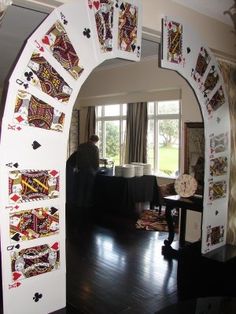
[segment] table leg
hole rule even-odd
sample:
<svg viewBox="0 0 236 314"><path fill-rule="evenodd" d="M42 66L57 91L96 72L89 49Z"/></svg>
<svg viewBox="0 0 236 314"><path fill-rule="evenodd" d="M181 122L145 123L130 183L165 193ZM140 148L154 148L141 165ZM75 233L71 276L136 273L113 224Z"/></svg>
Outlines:
<svg viewBox="0 0 236 314"><path fill-rule="evenodd" d="M175 232L174 231L174 223L173 219L172 214L173 207L166 205L165 215L168 227L169 232L168 237L168 239L164 240L164 246L162 246L162 255L166 258L174 258L178 259L178 251L172 248L171 245L174 239Z"/></svg>
<svg viewBox="0 0 236 314"><path fill-rule="evenodd" d="M181 214L180 225L179 242L180 247L184 246L185 242L186 225L186 209L182 208L181 209Z"/></svg>
<svg viewBox="0 0 236 314"><path fill-rule="evenodd" d="M174 231L174 224L173 220L172 213L173 208L172 207L167 205L166 207L165 214L167 224L169 232L168 239L167 238L164 242L165 245L169 245L170 246L174 239L175 232Z"/></svg>

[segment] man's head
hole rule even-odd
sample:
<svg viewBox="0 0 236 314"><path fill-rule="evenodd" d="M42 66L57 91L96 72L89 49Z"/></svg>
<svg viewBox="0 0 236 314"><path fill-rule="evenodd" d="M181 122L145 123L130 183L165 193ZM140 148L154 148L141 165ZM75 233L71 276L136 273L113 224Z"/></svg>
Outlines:
<svg viewBox="0 0 236 314"><path fill-rule="evenodd" d="M89 140L94 143L97 143L99 141L99 137L95 134L94 134L90 136Z"/></svg>

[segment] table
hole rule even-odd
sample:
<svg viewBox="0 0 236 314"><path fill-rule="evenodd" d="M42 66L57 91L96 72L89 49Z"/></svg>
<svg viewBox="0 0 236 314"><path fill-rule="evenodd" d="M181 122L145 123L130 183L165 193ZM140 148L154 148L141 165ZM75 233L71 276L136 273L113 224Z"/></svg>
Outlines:
<svg viewBox="0 0 236 314"><path fill-rule="evenodd" d="M95 207L100 210L105 211L120 213L127 215L135 215L135 204L137 203L150 202L152 206L159 204L159 195L157 181L156 176L150 175L146 175L139 177L126 178L122 177L111 176L97 175L95 181Z"/></svg>
<svg viewBox="0 0 236 314"><path fill-rule="evenodd" d="M189 210L200 212L202 213L203 209L203 198L199 197L195 197L185 198L181 197L178 195L174 195L170 196L164 197L164 202L166 207L165 214L169 232L168 237L164 242L164 246L162 248L162 254L166 256L174 255L178 252L171 248L171 245L174 239L175 232L174 231L174 227L172 215L172 210L178 208L176 209L181 209L180 231L179 232L179 246L181 247L185 245L186 218L186 211Z"/></svg>

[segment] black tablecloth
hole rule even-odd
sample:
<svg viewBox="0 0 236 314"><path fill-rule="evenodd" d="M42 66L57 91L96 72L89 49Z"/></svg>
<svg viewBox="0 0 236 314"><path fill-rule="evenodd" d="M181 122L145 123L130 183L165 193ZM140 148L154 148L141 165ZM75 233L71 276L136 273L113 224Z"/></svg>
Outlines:
<svg viewBox="0 0 236 314"><path fill-rule="evenodd" d="M146 175L139 177L128 178L111 176L97 175L95 181L95 207L99 209L104 211L115 212L119 212L125 214L135 214L135 204L138 203L149 202L153 205L159 205L159 197L157 181L156 176L150 175Z"/></svg>

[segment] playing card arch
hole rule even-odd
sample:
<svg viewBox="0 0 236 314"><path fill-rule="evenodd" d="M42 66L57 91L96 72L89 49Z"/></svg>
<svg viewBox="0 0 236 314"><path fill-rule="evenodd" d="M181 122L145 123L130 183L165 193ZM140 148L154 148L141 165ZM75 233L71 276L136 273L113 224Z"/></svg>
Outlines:
<svg viewBox="0 0 236 314"><path fill-rule="evenodd" d="M177 71L181 76L185 78L193 90L199 103L204 122L205 148L204 190L203 201L202 234L202 253L206 253L222 246L226 243L227 217L229 193L229 184L230 170L229 163L231 154L229 138L230 134L230 121L228 100L222 75L217 62L212 52L203 42L201 38L190 27L183 22L171 17L165 17L162 21L162 46L161 67L171 69Z"/></svg>
<svg viewBox="0 0 236 314"><path fill-rule="evenodd" d="M1 180L0 199L1 208L0 212L3 291L4 314L15 314L21 312L27 314L37 314L53 312L66 306L65 257L65 169L67 153L67 143L73 106L83 83L95 68L106 59L120 57L128 60L139 61L141 52L141 0L100 0L96 1L76 0L63 5L52 12L27 40L10 77L1 128L0 159ZM31 298L28 298L29 289L32 293Z"/></svg>

